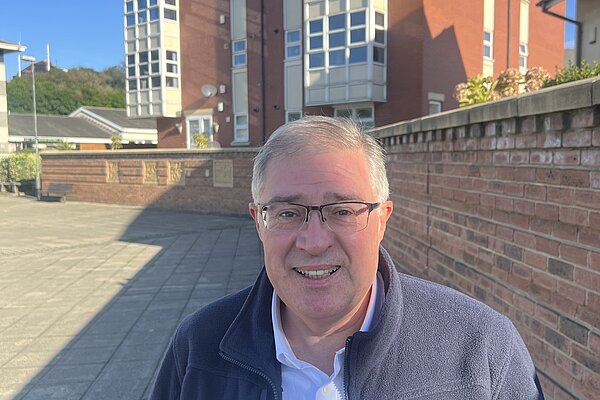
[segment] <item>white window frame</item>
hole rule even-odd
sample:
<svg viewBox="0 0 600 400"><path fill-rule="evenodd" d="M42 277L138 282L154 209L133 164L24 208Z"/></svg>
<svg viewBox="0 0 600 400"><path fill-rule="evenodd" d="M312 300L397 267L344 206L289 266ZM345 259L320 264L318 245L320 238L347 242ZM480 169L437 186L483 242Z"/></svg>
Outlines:
<svg viewBox="0 0 600 400"><path fill-rule="evenodd" d="M348 117L364 128L371 128L375 127L375 114L374 105L370 103L365 104L351 104L335 107L334 111L334 115L337 117L341 116L344 117ZM364 110L369 108L371 113L371 118L361 118L358 114L359 110ZM346 114L350 111L350 116L343 115L339 115L343 113Z"/></svg>
<svg viewBox="0 0 600 400"><path fill-rule="evenodd" d="M247 65L247 43L246 39L239 39L237 40L233 40L231 44L232 54L232 67L237 68L243 67ZM236 44L243 43L243 50L236 50ZM238 56L243 56L243 62L236 62L236 57L240 57Z"/></svg>
<svg viewBox="0 0 600 400"><path fill-rule="evenodd" d="M492 30L488 29L484 29L483 44L483 55L484 59L489 60L493 60L493 51L494 33ZM486 47L489 48L489 56L485 56L485 51ZM487 34L488 32L490 37L489 41L485 39L486 32Z"/></svg>
<svg viewBox="0 0 600 400"><path fill-rule="evenodd" d="M208 136L209 142L213 142L213 120L211 114L207 114L205 115L198 115L188 116L186 119L186 143L188 149L195 147L193 141L193 134L191 130L191 126L190 122L198 122L200 130L199 134L204 134ZM208 121L208 125L204 125L204 121ZM208 128L208 132L204 131L207 126Z"/></svg>
<svg viewBox="0 0 600 400"><path fill-rule="evenodd" d="M528 67L528 43L523 42L519 42L519 66L520 70L522 73L527 71Z"/></svg>
<svg viewBox="0 0 600 400"><path fill-rule="evenodd" d="M443 102L439 100L435 100L431 99L429 101L429 115L435 114L439 113L443 111ZM432 111L432 108L435 108L435 111Z"/></svg>
<svg viewBox="0 0 600 400"><path fill-rule="evenodd" d="M245 144L249 143L250 136L248 118L249 120L249 115L246 113L239 113L234 115L234 139L233 144ZM237 119L241 117L245 117L247 123L243 124L239 124ZM241 138L240 139L239 134L242 130L246 130L246 136Z"/></svg>
<svg viewBox="0 0 600 400"><path fill-rule="evenodd" d="M285 46L285 58L288 60L295 59L299 59L302 55L302 34L301 30L289 30L291 31L286 31L285 36L286 45ZM289 41L289 34L293 33L298 33L298 41ZM298 47L298 54L295 56L289 56L289 50Z"/></svg>

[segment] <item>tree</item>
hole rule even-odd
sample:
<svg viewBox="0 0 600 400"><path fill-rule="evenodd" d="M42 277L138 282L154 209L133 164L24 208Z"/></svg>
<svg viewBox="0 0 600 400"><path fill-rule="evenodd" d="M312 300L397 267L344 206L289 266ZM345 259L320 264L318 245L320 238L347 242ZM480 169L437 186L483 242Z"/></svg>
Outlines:
<svg viewBox="0 0 600 400"><path fill-rule="evenodd" d="M75 68L66 72L56 68L46 73L36 73L36 85L37 111L41 114L52 114L67 115L81 106L99 106L117 108L125 108L125 77L122 65L106 68L103 72L98 72L88 68ZM15 77L7 83L8 110L12 112L21 113L29 113L33 112L32 101L32 87L31 76Z"/></svg>

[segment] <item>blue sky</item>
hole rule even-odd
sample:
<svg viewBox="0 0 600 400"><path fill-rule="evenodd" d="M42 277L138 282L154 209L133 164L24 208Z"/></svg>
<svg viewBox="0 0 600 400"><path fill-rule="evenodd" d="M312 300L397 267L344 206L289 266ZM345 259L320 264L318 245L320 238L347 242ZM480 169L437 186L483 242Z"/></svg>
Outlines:
<svg viewBox="0 0 600 400"><path fill-rule="evenodd" d="M50 44L51 59L56 65L66 68L82 66L100 70L120 63L124 58L123 25L122 13L123 7L123 0L102 0L91 2L84 0L46 0L25 2L13 0L0 0L2 12L0 16L0 40L16 43L20 40L27 48L26 54L33 56L39 60L46 58L46 43ZM6 76L9 80L17 73L18 67L16 53L5 55ZM574 28L567 25L565 40L568 47L573 47ZM567 16L575 18L575 0L567 0Z"/></svg>
<svg viewBox="0 0 600 400"><path fill-rule="evenodd" d="M21 43L27 47L25 54L33 56L37 60L46 59L46 44L49 43L52 62L63 68L71 68L77 66L89 67L98 70L118 64L124 60L123 19L123 0L101 0L92 2L85 0L46 0L30 1L0 0L0 40L17 43L21 37ZM9 81L18 72L17 53L5 54L6 76Z"/></svg>

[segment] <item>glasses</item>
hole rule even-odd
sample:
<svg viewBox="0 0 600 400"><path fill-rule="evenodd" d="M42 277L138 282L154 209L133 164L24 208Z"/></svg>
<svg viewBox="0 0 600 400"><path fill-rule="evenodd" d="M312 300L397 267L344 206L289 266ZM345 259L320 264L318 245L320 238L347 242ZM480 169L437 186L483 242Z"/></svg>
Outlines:
<svg viewBox="0 0 600 400"><path fill-rule="evenodd" d="M320 215L320 220L331 230L337 233L351 233L360 231L366 228L368 224L369 216L372 211L381 205L378 203L373 203L353 201L344 201L315 206L309 206L295 203L285 202L275 202L259 205L259 211L262 217L265 228L269 231L280 232L294 232L300 230L304 224L308 223L309 217L311 211L318 211Z"/></svg>

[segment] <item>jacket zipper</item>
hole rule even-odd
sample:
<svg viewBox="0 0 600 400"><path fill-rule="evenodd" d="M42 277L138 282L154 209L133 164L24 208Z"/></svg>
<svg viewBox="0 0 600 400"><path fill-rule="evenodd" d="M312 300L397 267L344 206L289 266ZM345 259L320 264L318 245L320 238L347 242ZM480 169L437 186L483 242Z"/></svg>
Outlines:
<svg viewBox="0 0 600 400"><path fill-rule="evenodd" d="M349 388L348 383L346 378L348 369L348 360L351 341L352 341L350 336L346 340L345 347L344 360L345 358L344 364L343 378L344 398L346 400L350 399L349 398Z"/></svg>
<svg viewBox="0 0 600 400"><path fill-rule="evenodd" d="M220 351L219 353L222 358L242 368L258 375L266 380L270 385L274 396L274 400L279 400L278 392L276 387L272 380L266 374L259 370L242 363L228 356Z"/></svg>

